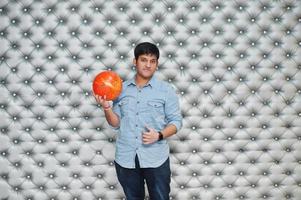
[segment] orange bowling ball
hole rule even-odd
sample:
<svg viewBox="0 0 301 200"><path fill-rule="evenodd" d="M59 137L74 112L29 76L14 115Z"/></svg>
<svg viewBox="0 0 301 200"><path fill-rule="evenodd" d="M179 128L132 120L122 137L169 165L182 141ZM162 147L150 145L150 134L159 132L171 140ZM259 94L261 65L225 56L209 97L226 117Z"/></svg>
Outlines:
<svg viewBox="0 0 301 200"><path fill-rule="evenodd" d="M94 94L101 96L102 98L106 98L106 100L115 100L120 94L122 90L122 80L117 73L116 73L112 71L103 71L96 75L93 82L93 90Z"/></svg>

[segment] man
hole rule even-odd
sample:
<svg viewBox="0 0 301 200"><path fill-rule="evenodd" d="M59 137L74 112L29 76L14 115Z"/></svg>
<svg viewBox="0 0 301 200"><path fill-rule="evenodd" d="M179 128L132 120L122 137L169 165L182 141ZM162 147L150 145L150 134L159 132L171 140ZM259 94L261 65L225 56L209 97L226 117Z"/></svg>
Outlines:
<svg viewBox="0 0 301 200"><path fill-rule="evenodd" d="M169 160L169 146L165 139L175 134L182 127L182 117L180 111L178 98L173 88L165 82L158 80L153 76L158 67L159 51L156 45L146 42L137 45L134 50L135 57L133 60L136 70L135 76L131 79L123 83L123 90L119 97L112 103L99 96L95 95L97 102L101 104L103 108L107 122L118 130L118 134L116 142L116 146L115 165L118 179L128 200L143 200L145 195L144 184L145 180L151 200L169 200L171 174Z"/></svg>

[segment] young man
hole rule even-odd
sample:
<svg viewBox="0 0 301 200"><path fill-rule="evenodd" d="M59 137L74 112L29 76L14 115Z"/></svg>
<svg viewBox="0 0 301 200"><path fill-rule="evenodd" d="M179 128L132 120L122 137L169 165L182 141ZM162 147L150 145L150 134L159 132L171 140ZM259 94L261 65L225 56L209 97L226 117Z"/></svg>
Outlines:
<svg viewBox="0 0 301 200"><path fill-rule="evenodd" d="M153 76L158 67L159 49L152 43L145 42L137 45L134 50L135 57L132 61L136 68L136 73L133 78L123 83L123 90L119 97L112 103L107 101L99 96L95 96L97 102L101 104L103 108L107 122L118 130L116 145L115 165L118 179L125 193L127 200L143 200L145 196L144 183L145 180L151 200L169 200L171 173L169 159L169 146L165 139L175 134L182 127L182 118L179 106L178 98L173 88L165 82L158 80Z"/></svg>

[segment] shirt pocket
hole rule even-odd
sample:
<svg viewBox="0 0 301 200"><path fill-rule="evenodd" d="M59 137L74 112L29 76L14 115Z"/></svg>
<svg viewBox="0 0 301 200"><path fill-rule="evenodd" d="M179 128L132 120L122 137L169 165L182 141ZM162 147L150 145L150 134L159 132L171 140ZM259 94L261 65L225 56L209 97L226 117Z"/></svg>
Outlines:
<svg viewBox="0 0 301 200"><path fill-rule="evenodd" d="M153 117L157 120L162 120L162 117L164 120L164 103L163 101L155 100L151 100L147 102L149 108L151 112L152 116Z"/></svg>

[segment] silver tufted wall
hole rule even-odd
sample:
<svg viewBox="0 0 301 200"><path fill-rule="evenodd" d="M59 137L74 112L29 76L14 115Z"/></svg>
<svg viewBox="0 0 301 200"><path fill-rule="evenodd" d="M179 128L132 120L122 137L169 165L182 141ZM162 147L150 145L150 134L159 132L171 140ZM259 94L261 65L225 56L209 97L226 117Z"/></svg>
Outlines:
<svg viewBox="0 0 301 200"><path fill-rule="evenodd" d="M157 76L173 84L179 93L184 125L177 135L170 138L172 173L172 186L171 199L186 200L190 199L221 200L246 199L301 200L301 0L273 0L253 1L239 0L229 1L215 0L199 1L195 0L161 1L140 0L136 1L110 0L1 0L0 7L0 200L62 200L123 199L123 192L117 181L113 164L115 135L105 121L103 113L91 95L91 83L95 75L102 70L116 70L125 80L134 75L132 64L133 48L138 42L151 41L158 45L162 54Z"/></svg>

